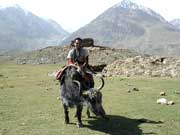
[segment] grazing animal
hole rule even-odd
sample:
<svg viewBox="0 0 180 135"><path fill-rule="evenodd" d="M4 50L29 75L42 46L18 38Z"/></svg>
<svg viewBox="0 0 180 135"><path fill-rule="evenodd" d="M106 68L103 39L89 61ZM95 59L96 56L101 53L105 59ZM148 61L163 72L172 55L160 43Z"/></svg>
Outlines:
<svg viewBox="0 0 180 135"><path fill-rule="evenodd" d="M81 115L83 107L83 106L85 103L88 107L87 114L89 118L90 116L89 108L95 115L100 116L102 116L100 117L107 119L105 112L102 106L102 94L100 91L100 89L102 89L104 85L104 80L105 79L101 78L102 82L102 85L98 88L90 88L87 90L83 91L83 78L81 74L77 71L77 67L73 65L71 65L66 67L60 80L60 87L61 85L60 94L62 95L60 95L62 103L64 109L65 119L65 123L68 124L69 122L68 108L75 107L76 107L76 111L77 121L78 119L77 125L78 127L82 127L83 125L81 119Z"/></svg>

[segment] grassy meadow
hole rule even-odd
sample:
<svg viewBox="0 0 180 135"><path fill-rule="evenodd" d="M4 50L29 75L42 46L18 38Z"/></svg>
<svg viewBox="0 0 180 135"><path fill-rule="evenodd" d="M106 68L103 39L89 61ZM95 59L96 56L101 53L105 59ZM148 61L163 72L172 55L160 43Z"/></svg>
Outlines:
<svg viewBox="0 0 180 135"><path fill-rule="evenodd" d="M71 124L67 125L64 124L64 115L61 103L58 99L59 89L59 82L52 77L48 76L48 73L51 73L59 68L59 65L26 65L2 64L0 66L0 135L106 135L146 135L150 134L161 135L180 135L180 95L174 93L175 90L180 91L180 79L174 78L157 78L135 77L111 77L105 78L105 86L102 91L103 95L103 105L110 120L106 121L100 118L94 117L88 119L85 114L85 108L82 115L83 128L77 128L75 124L77 120L74 117L75 109L70 109L70 120ZM163 97L168 100L172 100L176 103L173 105L161 105L156 103L156 99L163 98L159 93L164 90L167 95ZM127 92L130 87L135 87L139 89L139 91L135 91Z"/></svg>

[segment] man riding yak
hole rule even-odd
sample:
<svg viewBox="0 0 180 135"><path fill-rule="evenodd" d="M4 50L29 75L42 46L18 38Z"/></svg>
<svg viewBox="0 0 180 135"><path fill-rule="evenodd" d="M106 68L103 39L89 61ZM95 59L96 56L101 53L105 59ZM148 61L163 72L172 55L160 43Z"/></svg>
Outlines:
<svg viewBox="0 0 180 135"><path fill-rule="evenodd" d="M56 75L56 79L60 81L61 91L60 90L60 95L64 110L65 118L65 123L67 124L69 123L68 108L71 107L69 108L76 106L76 115L78 120L77 125L78 127L82 127L81 114L83 107L84 103L88 106L87 109L87 116L90 117L90 114L89 109L97 116L101 116L102 118L107 119L106 114L102 105L102 94L100 91L104 86L104 80L101 76L102 85L98 88L94 88L94 83L93 76L92 76L95 72L90 69L89 70L88 59L89 54L87 49L83 48L82 44L82 40L81 38L77 38L73 40L71 46L74 46L73 47L69 52L67 57L68 59L68 65L61 71Z"/></svg>
<svg viewBox="0 0 180 135"><path fill-rule="evenodd" d="M88 58L89 54L87 49L83 48L82 43L82 39L78 37L79 38L75 38L71 45L72 46L74 47L69 51L67 58L68 58L68 65L74 64L75 65L79 68L78 70L80 71L85 81L84 80L85 86L84 84L85 89L87 89L86 87L90 88L94 87L94 82L93 78L92 73L94 73L90 68L88 62Z"/></svg>

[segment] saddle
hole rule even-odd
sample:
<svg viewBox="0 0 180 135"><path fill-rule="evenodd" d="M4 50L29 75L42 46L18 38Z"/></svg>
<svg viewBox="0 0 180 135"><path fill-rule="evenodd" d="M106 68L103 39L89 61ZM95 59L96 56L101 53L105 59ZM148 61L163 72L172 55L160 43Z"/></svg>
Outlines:
<svg viewBox="0 0 180 135"><path fill-rule="evenodd" d="M70 64L72 65L66 65L64 68L57 71L55 76L56 80L61 80L63 76L63 75L68 67L72 67L72 66L76 67L77 66Z"/></svg>
<svg viewBox="0 0 180 135"><path fill-rule="evenodd" d="M85 73L85 75L82 79L82 85L83 89L88 89L94 87L94 83L93 76L91 74L87 73ZM68 67L72 67L72 66L77 68L75 65L71 64L72 65L68 65L64 67L64 68L57 71L55 77L57 78L55 79L61 81L63 78L63 76Z"/></svg>

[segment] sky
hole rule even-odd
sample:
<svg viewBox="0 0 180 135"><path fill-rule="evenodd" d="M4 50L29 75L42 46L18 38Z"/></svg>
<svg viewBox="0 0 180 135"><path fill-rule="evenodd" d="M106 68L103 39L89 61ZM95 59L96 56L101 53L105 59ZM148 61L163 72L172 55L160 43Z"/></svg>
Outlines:
<svg viewBox="0 0 180 135"><path fill-rule="evenodd" d="M106 10L116 4L122 1L123 0L0 0L0 6L5 6L15 4L21 5L20 6L25 9L28 10L36 15L47 19L49 18L54 20L61 25L61 27L69 32L72 32L82 27L90 22ZM180 4L180 0L131 0L131 1L146 7L150 8L161 15L168 21L178 18L180 19L180 10L179 6Z"/></svg>

